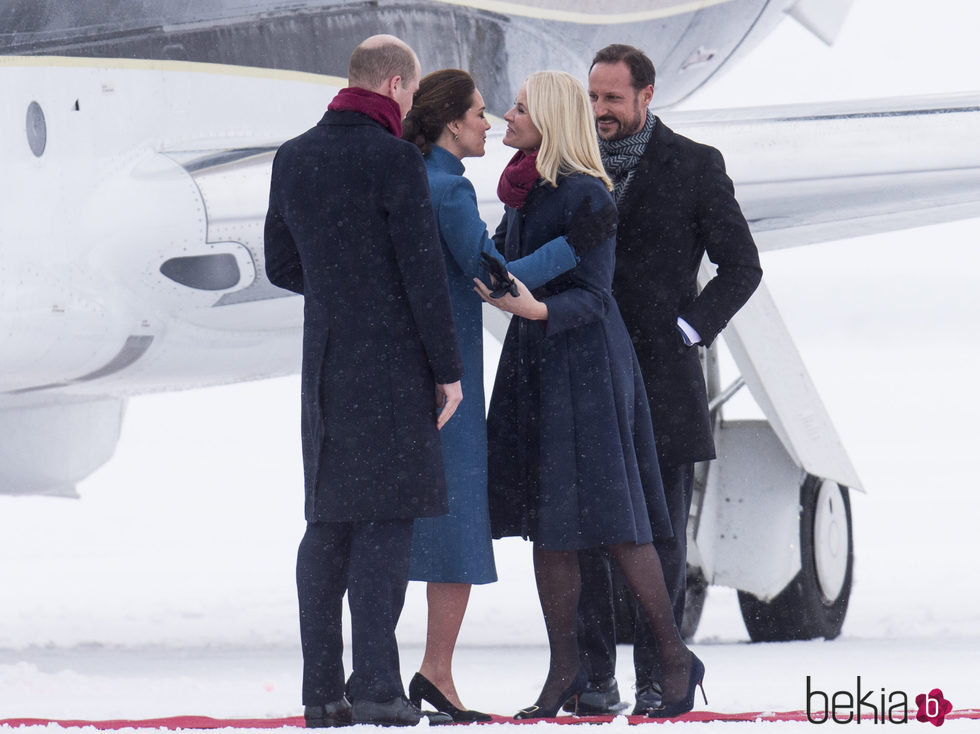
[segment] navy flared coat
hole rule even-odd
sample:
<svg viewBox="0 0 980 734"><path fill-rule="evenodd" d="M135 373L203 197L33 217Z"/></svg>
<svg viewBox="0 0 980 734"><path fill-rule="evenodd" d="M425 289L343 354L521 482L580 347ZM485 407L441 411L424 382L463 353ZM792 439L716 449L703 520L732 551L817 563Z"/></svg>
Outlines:
<svg viewBox="0 0 980 734"><path fill-rule="evenodd" d="M489 458L488 475L492 532L497 537L517 535L533 539L541 548L557 550L584 549L630 541L639 543L673 535L666 509L648 403L636 356L611 291L615 260L615 238L579 254L576 268L531 291L548 305L549 317L545 323L514 317L507 333L493 391L488 419ZM537 244L567 233L572 216L587 199L593 212L613 201L599 179L579 174L560 178L556 188L539 181L520 210L508 208L502 230L507 260L526 256Z"/></svg>

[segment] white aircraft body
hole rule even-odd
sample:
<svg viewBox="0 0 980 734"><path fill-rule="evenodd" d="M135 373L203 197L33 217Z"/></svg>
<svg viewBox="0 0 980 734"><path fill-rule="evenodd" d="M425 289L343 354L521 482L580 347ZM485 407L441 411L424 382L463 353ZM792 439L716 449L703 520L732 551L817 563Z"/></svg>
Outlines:
<svg viewBox="0 0 980 734"><path fill-rule="evenodd" d="M201 0L196 3L142 0L13 0L0 10L0 84L5 92L0 137L4 173L0 190L0 493L73 495L75 484L112 457L128 396L296 373L301 355L302 301L268 283L263 271L262 235L272 157L278 145L314 124L341 86L351 48L372 32L395 32L418 50L425 70L453 66L472 69L493 113L503 113L525 74L540 68L564 68L585 78L593 51L610 42L629 42L647 50L659 69L655 105L669 107L702 86L790 14L830 43L843 20L850 0L605 0L509 2L452 0L349 2L338 0ZM705 351L705 369L715 418L719 460L699 467L698 494L690 526L692 586L684 631L694 633L707 583L736 587L752 639L787 639L838 635L849 599L853 556L848 491L862 486L764 284L723 334L741 375L732 385L720 385L716 349ZM980 215L980 93L959 96L685 113L660 112L677 131L721 149L760 249L773 249ZM495 180L507 154L495 137L488 158L471 167L486 219L496 223ZM725 421L721 406L744 385L751 391L766 420ZM487 329L501 339L503 315L488 312Z"/></svg>

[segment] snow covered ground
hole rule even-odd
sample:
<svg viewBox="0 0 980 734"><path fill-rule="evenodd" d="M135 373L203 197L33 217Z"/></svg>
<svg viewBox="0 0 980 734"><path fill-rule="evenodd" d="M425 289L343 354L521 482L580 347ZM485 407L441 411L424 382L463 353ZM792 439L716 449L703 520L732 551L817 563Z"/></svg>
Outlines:
<svg viewBox="0 0 980 734"><path fill-rule="evenodd" d="M90 719L145 718L190 714L240 718L293 716L299 713L300 666L293 572L296 546L303 530L297 378L133 399L115 459L79 487L82 500L0 497L0 719L19 717ZM822 691L877 689L914 695L940 687L956 709L980 708L980 604L975 457L980 396L973 381L980 372L979 220L766 254L766 279L868 491L852 497L856 553L854 592L842 635L838 640L750 645L732 591L713 588L693 647L707 665L708 709L722 712L805 709L807 676ZM837 49L825 49L789 21L744 64L688 105L694 107L980 89L980 59L972 35L978 15L970 0L943 0L929 5L891 0L859 0ZM456 660L456 680L465 702L474 708L507 714L534 701L545 672L547 652L525 543L510 540L496 545L501 582L475 589ZM424 624L423 586L413 583L399 629L406 682L421 659ZM802 729L809 723L747 724L663 724L671 730ZM626 698L632 681L629 648L621 648L619 679ZM947 721L944 731L974 731L977 722Z"/></svg>

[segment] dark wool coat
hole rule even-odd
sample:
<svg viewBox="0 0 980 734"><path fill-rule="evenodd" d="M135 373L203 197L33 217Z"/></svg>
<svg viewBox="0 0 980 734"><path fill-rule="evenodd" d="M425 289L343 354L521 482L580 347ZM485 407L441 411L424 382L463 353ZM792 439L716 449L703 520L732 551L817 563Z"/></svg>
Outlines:
<svg viewBox="0 0 980 734"><path fill-rule="evenodd" d="M581 259L574 269L531 291L548 305L549 319L543 323L513 317L504 343L488 415L490 512L493 536L519 535L532 538L541 548L566 550L590 548L622 542L650 542L652 518L656 537L670 537L672 531L663 494L647 400L635 354L611 291L616 242L613 238L579 255ZM560 178L557 188L541 183L532 190L521 210L507 209L503 250L508 261L527 255L540 244L567 233L571 216L589 198L593 212L612 201L600 180L583 174Z"/></svg>
<svg viewBox="0 0 980 734"><path fill-rule="evenodd" d="M707 347L758 286L762 274L757 249L737 201L720 152L676 134L658 119L646 150L639 163L620 206L613 291L637 353L649 398L660 463L667 467L715 458L705 385L697 348L686 348L677 329L678 315L696 329ZM704 253L717 267L717 274L699 295L696 278Z"/></svg>
<svg viewBox="0 0 980 734"><path fill-rule="evenodd" d="M424 162L417 147L388 133L381 125L357 111L328 111L316 127L282 145L275 157L265 235L266 269L271 282L305 296L302 380L302 430L307 522L366 521L439 515L448 511L439 437L436 427L435 384L459 381L462 370L449 298L442 250L431 207Z"/></svg>

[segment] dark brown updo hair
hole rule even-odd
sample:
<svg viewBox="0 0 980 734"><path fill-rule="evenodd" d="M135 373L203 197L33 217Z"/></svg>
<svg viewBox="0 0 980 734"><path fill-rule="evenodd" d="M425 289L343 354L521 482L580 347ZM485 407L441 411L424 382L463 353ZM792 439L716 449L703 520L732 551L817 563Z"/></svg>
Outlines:
<svg viewBox="0 0 980 734"><path fill-rule="evenodd" d="M429 153L432 145L440 136L448 123L463 117L472 105L476 87L473 79L467 72L456 69L444 69L428 74L420 80L419 88L413 96L413 106L404 119L402 137L418 146L423 153Z"/></svg>

